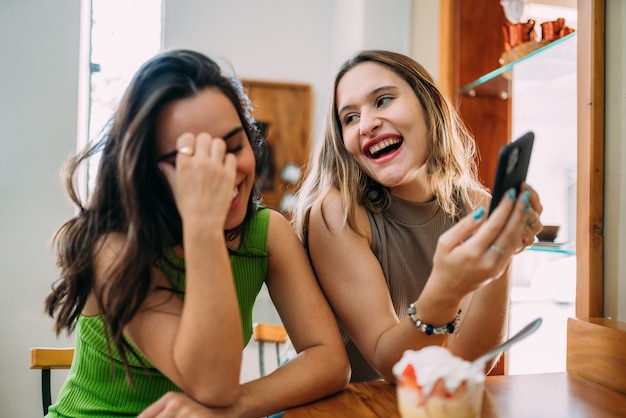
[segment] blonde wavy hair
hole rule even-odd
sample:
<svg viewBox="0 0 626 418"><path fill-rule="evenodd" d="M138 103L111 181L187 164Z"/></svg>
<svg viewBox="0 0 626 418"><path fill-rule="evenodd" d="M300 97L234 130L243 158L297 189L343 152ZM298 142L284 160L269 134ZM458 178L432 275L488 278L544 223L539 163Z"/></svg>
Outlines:
<svg viewBox="0 0 626 418"><path fill-rule="evenodd" d="M359 205L364 205L371 210L385 210L389 201L389 191L369 177L359 166L345 148L338 113L336 98L337 87L344 75L359 64L370 62L378 63L397 74L411 86L424 109L429 137L430 154L426 163L432 189L437 202L442 209L453 218L457 218L467 211L476 207L480 198L488 191L478 180L476 160L477 154L474 139L451 104L437 87L426 69L410 57L395 52L380 50L367 50L358 52L340 67L335 79L322 141L317 141L309 157L307 172L296 195L296 203L291 214L291 222L303 243L307 245L308 217L312 206L333 187L340 191L344 210L344 220L356 233L361 233L356 224L356 210Z"/></svg>

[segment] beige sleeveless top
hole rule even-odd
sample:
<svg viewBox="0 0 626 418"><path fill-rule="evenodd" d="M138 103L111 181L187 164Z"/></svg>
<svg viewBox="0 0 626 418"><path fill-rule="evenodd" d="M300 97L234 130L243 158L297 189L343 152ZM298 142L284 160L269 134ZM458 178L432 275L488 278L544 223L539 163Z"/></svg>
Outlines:
<svg viewBox="0 0 626 418"><path fill-rule="evenodd" d="M455 220L445 213L434 200L427 203L414 203L391 196L388 209L378 213L367 210L372 234L372 250L378 259L384 273L395 311L399 319L403 318L410 303L414 302L422 292L432 268L433 257L439 236L455 224ZM377 372L372 368L342 329L344 341L352 367L352 382L382 379Z"/></svg>

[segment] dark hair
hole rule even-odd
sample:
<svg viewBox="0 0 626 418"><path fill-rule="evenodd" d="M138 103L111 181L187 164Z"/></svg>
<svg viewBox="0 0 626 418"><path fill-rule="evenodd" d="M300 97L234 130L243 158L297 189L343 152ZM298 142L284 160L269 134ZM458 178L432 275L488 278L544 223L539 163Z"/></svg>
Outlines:
<svg viewBox="0 0 626 418"><path fill-rule="evenodd" d="M74 156L67 163L65 185L70 198L78 207L78 214L60 227L53 240L57 253L57 264L62 276L55 283L45 302L46 311L52 318L56 317L55 330L58 335L64 328L69 333L73 331L94 284L93 275L94 259L108 234L121 233L125 239L121 252L107 273L107 279L103 288L94 288L103 317L108 341L113 343L129 374L127 350L137 356L123 336L123 329L134 316L150 290L150 269L167 259L166 252L182 241L182 222L167 182L158 168L155 144L157 119L161 110L171 101L194 96L207 87L218 88L233 103L248 139L258 157L262 139L252 119L250 102L237 78L222 73L222 68L213 60L199 53L188 50L172 50L153 57L140 68L128 86L117 110L108 124L100 141ZM86 204L82 204L76 185L79 167L101 150L101 154L95 187ZM259 203L259 194L253 186L244 223L251 217ZM231 240L241 234L242 225L224 234ZM101 296L107 294L106 300Z"/></svg>

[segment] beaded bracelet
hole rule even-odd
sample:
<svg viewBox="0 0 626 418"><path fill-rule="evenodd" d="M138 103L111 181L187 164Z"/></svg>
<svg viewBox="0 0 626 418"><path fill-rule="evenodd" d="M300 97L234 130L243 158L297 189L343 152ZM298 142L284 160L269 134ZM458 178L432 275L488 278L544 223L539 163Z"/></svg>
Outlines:
<svg viewBox="0 0 626 418"><path fill-rule="evenodd" d="M430 324L422 322L419 318L415 317L416 310L415 309L415 303L411 303L407 310L407 314L414 323L418 330L428 335L440 335L448 333L453 334L458 326L460 319L461 310L458 311L453 321L447 324L440 326L436 327Z"/></svg>

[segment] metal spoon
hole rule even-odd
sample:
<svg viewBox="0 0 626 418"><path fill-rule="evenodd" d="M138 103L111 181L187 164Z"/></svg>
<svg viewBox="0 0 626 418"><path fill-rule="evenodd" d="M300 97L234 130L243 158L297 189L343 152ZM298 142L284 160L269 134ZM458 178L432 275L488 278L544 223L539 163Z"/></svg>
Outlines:
<svg viewBox="0 0 626 418"><path fill-rule="evenodd" d="M542 318L538 318L528 324L517 333L506 341L488 351L472 362L471 366L473 369L484 370L485 363L494 358L501 353L517 342L518 342L536 331L542 323Z"/></svg>

